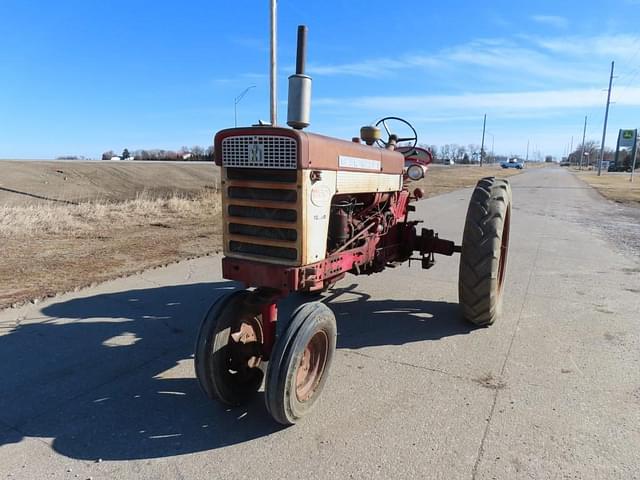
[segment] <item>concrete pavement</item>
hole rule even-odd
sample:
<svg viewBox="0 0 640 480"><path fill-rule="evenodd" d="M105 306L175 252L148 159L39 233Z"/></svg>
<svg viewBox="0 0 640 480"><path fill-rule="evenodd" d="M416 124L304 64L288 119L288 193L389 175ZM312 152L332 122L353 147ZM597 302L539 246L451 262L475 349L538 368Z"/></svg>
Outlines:
<svg viewBox="0 0 640 480"><path fill-rule="evenodd" d="M457 258L442 257L429 272L414 263L369 277L346 277L326 300L338 318L338 350L329 381L316 410L296 427L282 428L269 419L260 396L246 408L228 409L204 399L195 380L191 354L199 321L213 299L236 286L221 279L218 257L184 262L0 314L0 478L102 479L203 478L479 478L640 478L640 256L620 250L616 236L616 208L563 169L538 169L510 178L515 198L503 317L488 329L474 329L457 318ZM445 238L460 240L470 190L460 190L419 203L417 214Z"/></svg>

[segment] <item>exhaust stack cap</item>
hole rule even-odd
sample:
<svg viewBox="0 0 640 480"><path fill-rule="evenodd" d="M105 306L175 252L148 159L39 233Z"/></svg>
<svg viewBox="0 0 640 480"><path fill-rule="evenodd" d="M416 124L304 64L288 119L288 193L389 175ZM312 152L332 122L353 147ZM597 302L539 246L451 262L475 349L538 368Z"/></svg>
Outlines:
<svg viewBox="0 0 640 480"><path fill-rule="evenodd" d="M307 36L308 28L303 25L299 25L297 33L297 41L296 74L289 76L288 107L287 124L294 129L304 129L310 125L311 86L312 82L311 77L305 74Z"/></svg>

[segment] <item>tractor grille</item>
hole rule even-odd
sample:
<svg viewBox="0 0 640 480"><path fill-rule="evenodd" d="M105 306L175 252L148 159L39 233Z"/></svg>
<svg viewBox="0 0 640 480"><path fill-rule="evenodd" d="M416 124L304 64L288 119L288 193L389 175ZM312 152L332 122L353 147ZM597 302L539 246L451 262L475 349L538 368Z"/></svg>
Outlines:
<svg viewBox="0 0 640 480"><path fill-rule="evenodd" d="M300 219L297 180L297 170L289 171L247 168L225 168L225 176L223 194L226 221L225 234L226 254L234 257L249 258L283 264L293 265L299 263L300 243L298 224Z"/></svg>
<svg viewBox="0 0 640 480"><path fill-rule="evenodd" d="M222 140L222 163L224 167L247 168L292 169L297 169L297 144L295 139L283 136L249 135L227 137Z"/></svg>

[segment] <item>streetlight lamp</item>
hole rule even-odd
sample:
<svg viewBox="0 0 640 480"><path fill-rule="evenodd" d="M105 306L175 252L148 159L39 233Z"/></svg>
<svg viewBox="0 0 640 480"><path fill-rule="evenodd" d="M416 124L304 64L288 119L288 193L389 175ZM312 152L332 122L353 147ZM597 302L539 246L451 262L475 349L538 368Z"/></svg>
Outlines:
<svg viewBox="0 0 640 480"><path fill-rule="evenodd" d="M251 88L255 88L257 86L255 85L250 85L241 92L238 96L234 98L234 126L237 127L237 106L238 104L248 92Z"/></svg>

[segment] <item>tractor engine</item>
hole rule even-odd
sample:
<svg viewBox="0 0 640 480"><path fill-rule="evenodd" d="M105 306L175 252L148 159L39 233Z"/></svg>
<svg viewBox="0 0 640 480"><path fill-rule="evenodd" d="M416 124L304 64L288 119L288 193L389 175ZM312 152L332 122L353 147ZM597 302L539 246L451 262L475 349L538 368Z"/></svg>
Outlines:
<svg viewBox="0 0 640 480"><path fill-rule="evenodd" d="M352 248L363 245L366 241L367 233L383 236L389 233L390 229L396 224L397 220L391 207L396 195L387 192L383 193L374 193L355 195L336 195L331 204L328 233L327 250L328 256L348 247Z"/></svg>
<svg viewBox="0 0 640 480"><path fill-rule="evenodd" d="M404 186L405 156L390 149L378 148L354 141L341 140L292 129L258 126L223 130L215 137L216 160L222 168L224 267L225 276L253 286L269 286L291 290L324 288L332 276L342 276L347 270L376 271L394 258L375 258L377 253L384 256L384 250L376 250L381 238L401 233L397 226L405 218L409 194ZM365 249L351 258L353 265L340 261L331 268L325 262L338 253Z"/></svg>

